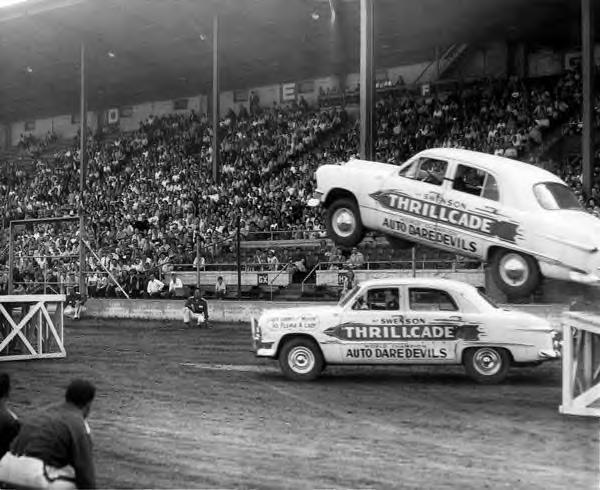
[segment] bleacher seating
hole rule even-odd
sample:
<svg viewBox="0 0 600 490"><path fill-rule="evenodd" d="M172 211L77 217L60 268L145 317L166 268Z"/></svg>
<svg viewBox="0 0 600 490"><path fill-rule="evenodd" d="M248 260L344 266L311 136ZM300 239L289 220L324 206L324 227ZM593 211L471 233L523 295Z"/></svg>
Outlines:
<svg viewBox="0 0 600 490"><path fill-rule="evenodd" d="M225 272L236 270L235 227L239 216L243 241L240 250L244 270L261 267L266 249L274 249L278 267L304 259L304 266L292 273L291 284L295 284L319 262L332 262L332 256L349 251L334 251L324 237L324 223L319 209L304 205L314 189L313 172L320 164L345 160L358 152L358 124L341 108L311 108L302 100L291 105L230 112L221 121L222 182L214 182L210 173L211 141L208 118L195 112L147 118L135 132L104 135L87 135L89 163L84 205L88 218L87 238L102 260L90 260L85 269L102 277L108 269L123 283L137 283L130 288L133 295L143 292L143 282L151 271L165 278L171 270L192 270L198 243L206 272L215 263ZM568 119L578 109L580 101L574 71L557 78L534 80L483 80L461 85L448 85L425 97L395 86L381 93L377 101L377 160L398 163L423 148L437 146L462 147L523 158L542 141L544 132ZM19 149L35 156L35 168L16 168L13 159L4 162L8 170L0 176L0 204L5 211L4 220L77 214L79 206L79 141L56 141L50 134L44 142L24 142ZM16 252L19 261L17 273L28 291L48 270L56 277L71 274L78 268L76 230L58 230L56 226L40 225L21 234ZM363 257L372 269L401 268L411 259L410 252L393 251L381 239L367 240L360 246ZM447 255L427 250L427 259L448 260ZM61 255L43 262L32 255Z"/></svg>

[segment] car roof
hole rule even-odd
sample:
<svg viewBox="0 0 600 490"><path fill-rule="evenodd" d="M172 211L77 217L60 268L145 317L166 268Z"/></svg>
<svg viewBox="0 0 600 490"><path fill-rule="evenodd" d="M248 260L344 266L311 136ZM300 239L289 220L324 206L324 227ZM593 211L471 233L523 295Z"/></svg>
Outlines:
<svg viewBox="0 0 600 490"><path fill-rule="evenodd" d="M417 155L443 159L448 158L466 163L471 163L484 170L490 171L495 174L506 174L506 172L517 177L519 182L527 181L528 183L547 182L557 182L564 183L558 176L537 166L516 160L500 156L463 149L451 148L432 148L421 152Z"/></svg>
<svg viewBox="0 0 600 490"><path fill-rule="evenodd" d="M401 277L396 278L369 279L360 282L361 287L382 286L390 287L397 286L414 286L428 288L434 288L449 289L472 292L474 287L472 285L462 282L450 279L426 277L419 278Z"/></svg>

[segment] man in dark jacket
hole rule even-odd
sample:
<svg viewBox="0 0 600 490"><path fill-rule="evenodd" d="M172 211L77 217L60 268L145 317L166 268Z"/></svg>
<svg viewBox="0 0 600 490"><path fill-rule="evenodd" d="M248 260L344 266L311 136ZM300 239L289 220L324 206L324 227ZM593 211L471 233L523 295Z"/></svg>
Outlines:
<svg viewBox="0 0 600 490"><path fill-rule="evenodd" d="M86 380L73 380L66 390L64 403L39 413L34 417L24 420L19 433L12 443L10 450L0 461L0 481L9 487L37 489L65 489L69 488L92 489L96 488L95 472L92 454L92 444L89 427L86 421L95 395L95 387Z"/></svg>
<svg viewBox="0 0 600 490"><path fill-rule="evenodd" d="M202 296L200 289L198 288L194 290L194 295L187 299L184 308L183 317L185 325L190 325L194 320L197 326L205 326L209 327L208 305L206 301Z"/></svg>
<svg viewBox="0 0 600 490"><path fill-rule="evenodd" d="M2 458L9 449L11 443L18 433L20 425L17 416L7 407L7 402L10 392L10 378L8 374L4 373L0 373L0 458Z"/></svg>

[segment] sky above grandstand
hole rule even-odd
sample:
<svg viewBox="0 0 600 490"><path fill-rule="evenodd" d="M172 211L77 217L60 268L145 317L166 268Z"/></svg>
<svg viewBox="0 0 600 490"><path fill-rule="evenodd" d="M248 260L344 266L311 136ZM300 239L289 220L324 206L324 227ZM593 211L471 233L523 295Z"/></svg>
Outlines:
<svg viewBox="0 0 600 490"><path fill-rule="evenodd" d="M89 109L130 104L209 92L211 85L211 26L213 14L219 13L221 21L222 88L226 90L359 71L359 0L299 0L231 0L209 1L184 0L30 0L0 10L0 117L4 122L36 116L77 112L79 101L79 50L81 41L86 43ZM478 43L492 39L526 39L545 44L577 44L579 1L569 0L376 0L376 66L387 67L434 59L436 47L443 51L456 42Z"/></svg>

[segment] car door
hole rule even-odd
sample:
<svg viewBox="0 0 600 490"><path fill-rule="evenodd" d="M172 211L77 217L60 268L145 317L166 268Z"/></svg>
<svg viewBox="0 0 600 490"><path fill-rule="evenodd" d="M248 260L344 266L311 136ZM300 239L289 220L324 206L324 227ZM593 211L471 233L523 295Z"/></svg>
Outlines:
<svg viewBox="0 0 600 490"><path fill-rule="evenodd" d="M436 235L437 217L435 213L435 204L442 192L442 186L448 174L449 168L449 163L441 158L423 157L418 157L404 165L380 184L380 189L369 196L375 201L373 206L365 213L365 223L369 228L379 229L384 233L408 240L429 244L436 241Z"/></svg>
<svg viewBox="0 0 600 490"><path fill-rule="evenodd" d="M478 168L471 164L457 162L452 165L451 176L444 188L438 212L438 237L448 250L467 256L484 259L488 248L492 244L504 239L514 241L516 233L516 225L511 224L505 208L502 204L501 193L496 176L491 172Z"/></svg>
<svg viewBox="0 0 600 490"><path fill-rule="evenodd" d="M401 314L401 288L397 286L381 286L377 285L366 288L356 297L352 304L347 306L341 316L341 323L326 330L325 333L340 340L340 351L341 362L351 364L366 364L395 362L395 360L381 355L382 349L397 341L392 337L393 333L390 329L390 325L399 325Z"/></svg>
<svg viewBox="0 0 600 490"><path fill-rule="evenodd" d="M457 353L458 342L474 339L478 331L476 326L470 320L472 315L462 309L457 296L441 288L429 287L418 287L410 286L407 295L408 309L404 320L411 326L405 330L406 345L404 355L407 362L420 363L460 363Z"/></svg>

